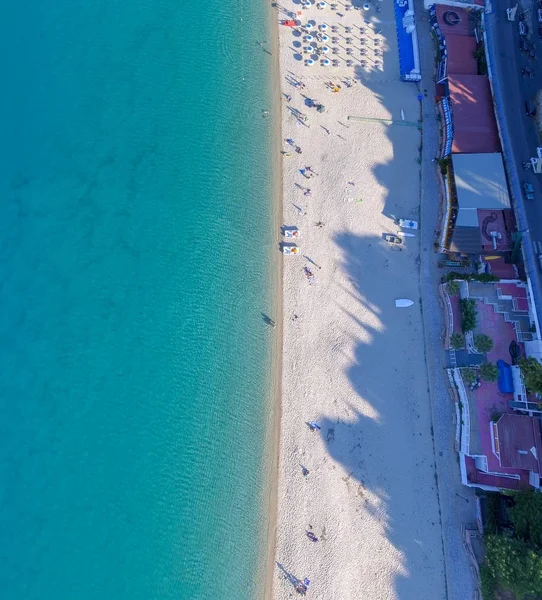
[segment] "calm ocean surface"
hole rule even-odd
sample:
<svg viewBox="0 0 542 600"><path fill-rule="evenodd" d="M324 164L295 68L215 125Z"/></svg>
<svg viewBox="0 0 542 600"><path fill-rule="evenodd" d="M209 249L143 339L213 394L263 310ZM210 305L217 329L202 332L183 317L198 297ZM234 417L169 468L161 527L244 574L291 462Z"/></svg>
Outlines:
<svg viewBox="0 0 542 600"><path fill-rule="evenodd" d="M0 595L3 600L208 600L251 600L259 595L267 517L262 507L268 468L266 463L274 332L264 325L261 313L273 314L277 255L273 241L274 213L270 157L272 119L261 116L271 101L271 60L255 41L268 38L268 3L263 0L209 0L204 3L173 0L57 0L49 2L18 1L4 5L0 41L4 72L1 101L0 238Z"/></svg>

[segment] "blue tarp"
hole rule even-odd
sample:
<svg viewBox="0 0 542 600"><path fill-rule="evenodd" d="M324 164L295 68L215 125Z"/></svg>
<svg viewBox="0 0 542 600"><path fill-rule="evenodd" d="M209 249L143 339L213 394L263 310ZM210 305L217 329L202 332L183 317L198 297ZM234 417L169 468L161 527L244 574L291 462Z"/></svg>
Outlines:
<svg viewBox="0 0 542 600"><path fill-rule="evenodd" d="M412 35L408 34L403 26L403 17L408 9L408 5L406 2L404 6L399 6L396 0L394 2L396 23L398 46L400 74L403 79L416 67L414 57L413 42Z"/></svg>
<svg viewBox="0 0 542 600"><path fill-rule="evenodd" d="M498 360L497 365L499 373L498 378L498 388L501 393L514 393L513 381L511 367L509 364L502 360Z"/></svg>

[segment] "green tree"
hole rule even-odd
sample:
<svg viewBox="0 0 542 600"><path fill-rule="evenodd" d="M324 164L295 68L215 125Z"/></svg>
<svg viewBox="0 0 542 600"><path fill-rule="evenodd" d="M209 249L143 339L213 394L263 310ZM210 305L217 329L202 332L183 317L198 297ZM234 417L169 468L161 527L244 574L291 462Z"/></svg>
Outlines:
<svg viewBox="0 0 542 600"><path fill-rule="evenodd" d="M459 333L455 332L457 333L453 333L450 337L450 347L455 350L457 350L461 349L465 347L465 338L463 334Z"/></svg>
<svg viewBox="0 0 542 600"><path fill-rule="evenodd" d="M455 296L459 294L460 290L460 282L456 280L455 280L448 282L446 286L447 292L450 296Z"/></svg>
<svg viewBox="0 0 542 600"><path fill-rule="evenodd" d="M530 358L523 358L518 361L524 380L525 386L530 392L542 394L542 364L532 357Z"/></svg>
<svg viewBox="0 0 542 600"><path fill-rule="evenodd" d="M522 599L529 594L537 596L542 595L542 557L526 543L521 540L502 535L487 535L486 540L486 562L490 574L502 587L516 595L518 599Z"/></svg>
<svg viewBox="0 0 542 600"><path fill-rule="evenodd" d="M474 337L474 344L477 350L482 353L487 353L491 351L493 347L493 340L488 336L484 334L479 334Z"/></svg>
<svg viewBox="0 0 542 600"><path fill-rule="evenodd" d="M498 370L497 366L493 363L484 363L480 365L480 375L483 380L488 382L492 382L497 380L498 376Z"/></svg>
<svg viewBox="0 0 542 600"><path fill-rule="evenodd" d="M470 368L465 368L461 370L461 376L464 382L468 385L472 384L476 379L477 375L475 370Z"/></svg>
<svg viewBox="0 0 542 600"><path fill-rule="evenodd" d="M530 543L535 548L542 549L542 494L531 491L527 491L514 494L513 498L515 503L513 508L509 509L508 513L515 529L515 535L522 540Z"/></svg>
<svg viewBox="0 0 542 600"><path fill-rule="evenodd" d="M476 301L470 298L462 298L461 301L461 306L462 328L463 332L466 333L472 330L476 327L477 318Z"/></svg>
<svg viewBox="0 0 542 600"><path fill-rule="evenodd" d="M482 596L483 600L494 600L495 596L496 584L496 580L487 564L481 564L480 567L480 584Z"/></svg>

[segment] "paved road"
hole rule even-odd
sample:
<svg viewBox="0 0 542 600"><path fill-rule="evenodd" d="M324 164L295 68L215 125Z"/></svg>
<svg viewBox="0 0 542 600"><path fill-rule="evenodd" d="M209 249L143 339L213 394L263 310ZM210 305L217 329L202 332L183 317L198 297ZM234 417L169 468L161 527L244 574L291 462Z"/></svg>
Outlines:
<svg viewBox="0 0 542 600"><path fill-rule="evenodd" d="M525 13L529 31L526 40L534 45L537 57L533 60L520 50L520 39L518 23L519 9L515 23L508 21L505 12L506 7L515 5L515 1L507 0L506 4L495 2L495 13L486 16L486 24L488 31L488 47L492 48L493 60L491 67L495 102L498 114L503 115L500 121L502 134L509 142L509 146L503 148L513 196L517 204L520 218L519 228L525 231L523 243L533 249L533 255L526 257L526 265L535 289L535 302L538 314L542 316L542 284L539 265L535 257L542 254L542 176L523 170L522 163L536 154L536 147L541 144L534 120L525 114L525 99L534 102L536 93L542 86L542 42L538 37L538 27L536 11L536 2L523 4L532 7ZM532 183L535 189L535 201L524 200L520 186L514 185L514 181L520 184L527 182ZM536 74L533 79L522 77L521 69L528 66Z"/></svg>

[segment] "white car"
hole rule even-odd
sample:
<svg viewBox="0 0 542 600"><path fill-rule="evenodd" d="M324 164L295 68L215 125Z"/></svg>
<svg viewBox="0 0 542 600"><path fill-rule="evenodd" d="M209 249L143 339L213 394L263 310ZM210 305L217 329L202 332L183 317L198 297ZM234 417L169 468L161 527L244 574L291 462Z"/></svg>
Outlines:
<svg viewBox="0 0 542 600"><path fill-rule="evenodd" d="M527 34L527 27L524 21L519 21L519 34L522 36L526 36Z"/></svg>

